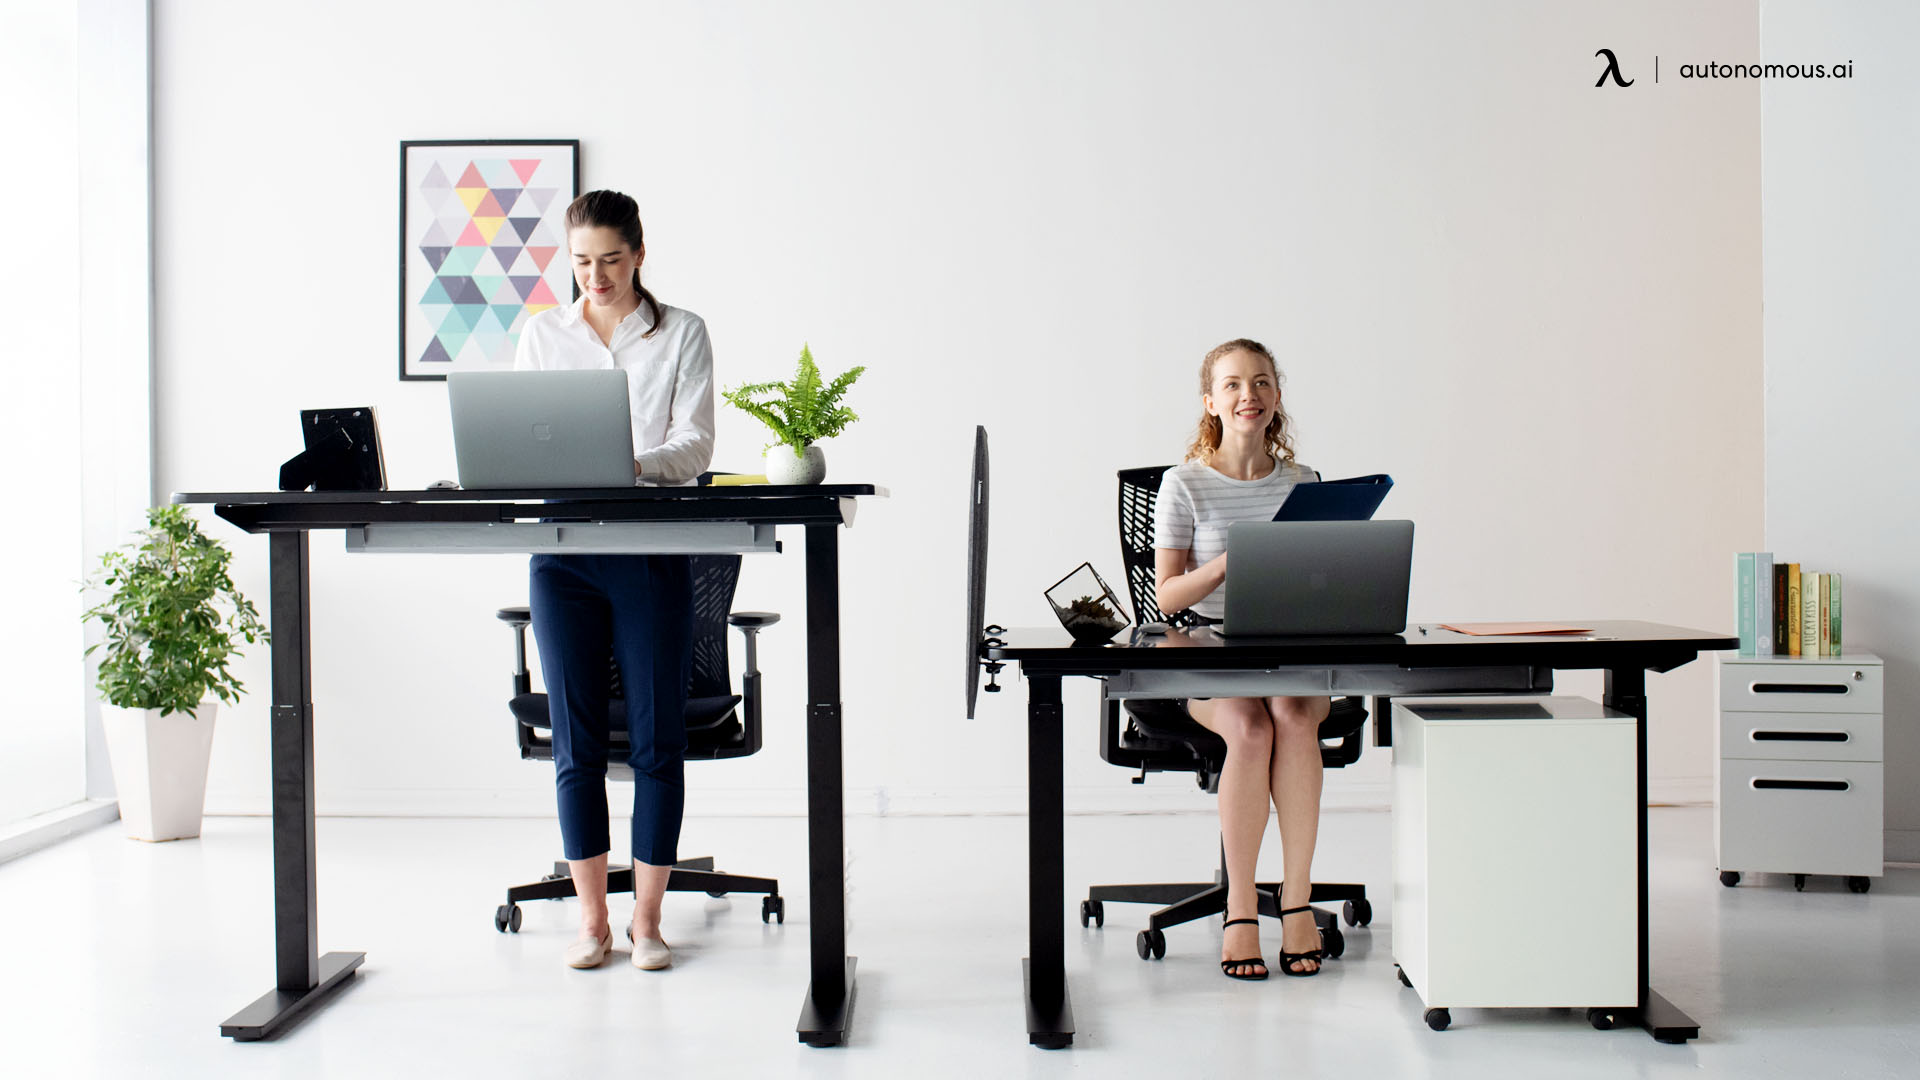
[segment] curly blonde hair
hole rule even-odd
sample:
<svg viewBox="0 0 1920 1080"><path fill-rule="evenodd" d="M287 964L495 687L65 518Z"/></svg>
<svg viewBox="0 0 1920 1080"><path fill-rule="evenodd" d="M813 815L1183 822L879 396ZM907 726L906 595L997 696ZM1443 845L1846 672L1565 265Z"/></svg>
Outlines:
<svg viewBox="0 0 1920 1080"><path fill-rule="evenodd" d="M1214 364L1218 359L1235 351L1244 351L1265 359L1275 378L1277 391L1282 377L1273 354L1262 343L1246 338L1237 338L1219 345L1206 354L1200 367L1200 388L1203 395L1211 393ZM1280 463L1293 463L1295 458L1292 422L1284 407L1284 401L1277 398L1274 416L1265 430L1266 450ZM1222 421L1211 413L1203 413L1194 436L1187 449L1185 460L1207 462L1221 445Z"/></svg>

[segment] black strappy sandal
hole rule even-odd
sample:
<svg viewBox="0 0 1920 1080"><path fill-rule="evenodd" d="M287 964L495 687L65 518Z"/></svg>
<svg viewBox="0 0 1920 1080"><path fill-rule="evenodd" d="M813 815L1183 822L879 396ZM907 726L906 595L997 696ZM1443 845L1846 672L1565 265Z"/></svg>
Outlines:
<svg viewBox="0 0 1920 1080"><path fill-rule="evenodd" d="M1221 960L1222 973L1231 978L1244 981L1260 981L1269 978L1269 973L1263 957L1257 955L1250 958ZM1230 919L1223 924L1223 928L1241 924L1258 924L1258 918ZM1258 971L1254 973L1236 973L1234 968L1258 965Z"/></svg>
<svg viewBox="0 0 1920 1080"><path fill-rule="evenodd" d="M1284 974L1295 977L1308 977L1318 974L1325 964L1325 950L1320 947L1300 953L1293 953L1282 950L1279 954L1279 968ZM1289 915L1313 911L1309 904L1279 911L1279 916L1282 920ZM1309 960L1317 966L1310 970L1295 970L1292 964Z"/></svg>

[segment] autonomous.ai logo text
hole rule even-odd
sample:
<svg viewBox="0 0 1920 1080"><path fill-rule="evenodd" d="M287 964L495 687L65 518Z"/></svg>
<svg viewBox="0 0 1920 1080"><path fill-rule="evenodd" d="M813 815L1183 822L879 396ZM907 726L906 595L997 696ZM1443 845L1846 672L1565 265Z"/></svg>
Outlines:
<svg viewBox="0 0 1920 1080"><path fill-rule="evenodd" d="M1611 49L1603 48L1594 53L1595 57L1605 56L1607 64L1605 68L1594 85L1599 88L1604 85L1607 79L1611 77L1616 85L1625 88L1633 85L1634 79L1623 79L1618 59Z"/></svg>

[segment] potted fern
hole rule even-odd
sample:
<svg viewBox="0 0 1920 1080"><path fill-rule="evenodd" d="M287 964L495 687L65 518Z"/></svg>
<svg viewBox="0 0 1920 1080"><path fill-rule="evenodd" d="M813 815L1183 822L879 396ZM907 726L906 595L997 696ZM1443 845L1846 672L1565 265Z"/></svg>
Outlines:
<svg viewBox="0 0 1920 1080"><path fill-rule="evenodd" d="M129 837L155 841L199 836L217 700L236 703L243 686L227 668L242 643L268 640L253 605L240 594L229 575L230 552L202 532L183 506L153 507L135 542L105 554L87 588L108 593L82 617L104 627L104 639L86 649L88 655L101 651L96 687L102 698L102 718L123 821Z"/></svg>
<svg viewBox="0 0 1920 1080"><path fill-rule="evenodd" d="M856 366L824 385L809 348L804 345L793 381L746 384L722 392L727 401L764 422L779 440L765 450L765 471L769 484L819 484L825 473L824 455L816 442L839 434L858 415L838 402L849 386L864 372L864 366Z"/></svg>

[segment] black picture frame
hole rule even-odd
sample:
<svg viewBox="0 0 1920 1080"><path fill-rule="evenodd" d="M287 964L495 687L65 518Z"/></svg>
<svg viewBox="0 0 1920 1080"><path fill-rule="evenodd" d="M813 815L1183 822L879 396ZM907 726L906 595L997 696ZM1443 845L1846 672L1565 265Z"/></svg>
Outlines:
<svg viewBox="0 0 1920 1080"><path fill-rule="evenodd" d="M562 218L566 205L581 193L579 139L470 139L462 140L402 140L400 149L398 234L398 374L401 381L440 381L455 370L496 370L511 366L512 345L527 314L579 298L566 257ZM550 166L565 175L549 175Z"/></svg>

